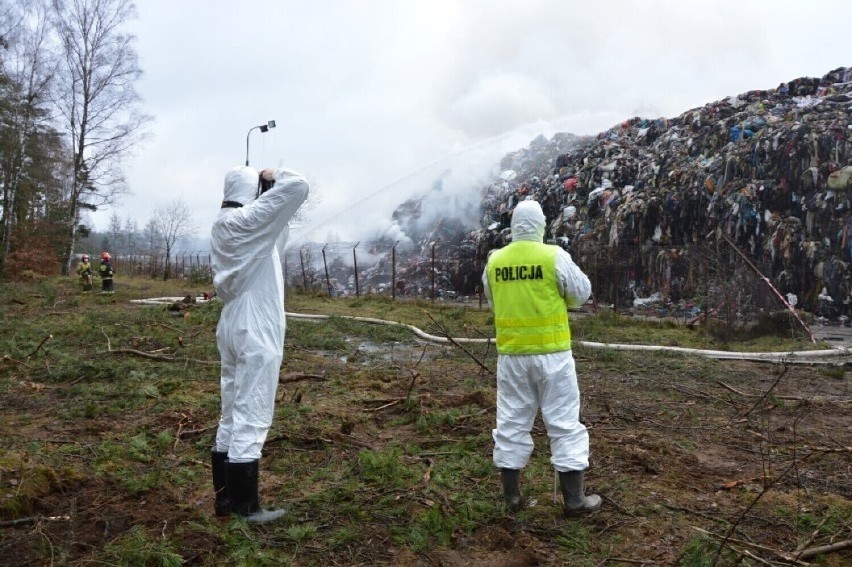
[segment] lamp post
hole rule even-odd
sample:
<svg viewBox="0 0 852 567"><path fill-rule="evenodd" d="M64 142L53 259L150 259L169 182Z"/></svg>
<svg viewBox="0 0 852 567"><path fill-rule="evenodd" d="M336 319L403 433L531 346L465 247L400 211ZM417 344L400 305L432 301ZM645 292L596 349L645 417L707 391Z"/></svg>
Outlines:
<svg viewBox="0 0 852 567"><path fill-rule="evenodd" d="M268 130L276 127L276 123L275 120L270 120L265 124L256 126L249 129L247 133L246 140L246 158L245 165L249 167L249 140L250 134L253 130L258 129L263 133L267 132Z"/></svg>
<svg viewBox="0 0 852 567"><path fill-rule="evenodd" d="M360 291L358 277L358 271L356 251L357 246L361 243L358 241L353 248L353 254L354 274L356 294L356 297L360 297Z"/></svg>

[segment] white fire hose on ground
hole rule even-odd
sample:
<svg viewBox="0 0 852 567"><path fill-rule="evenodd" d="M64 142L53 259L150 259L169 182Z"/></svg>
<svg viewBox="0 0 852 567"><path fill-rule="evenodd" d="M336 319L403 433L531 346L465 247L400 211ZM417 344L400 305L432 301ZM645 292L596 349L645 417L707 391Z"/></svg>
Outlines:
<svg viewBox="0 0 852 567"><path fill-rule="evenodd" d="M573 344L589 348L632 351L671 352L722 360L736 360L779 363L832 364L852 362L852 349L841 347L824 350L816 350L777 352L763 352L723 351L669 346L607 343L587 341L573 341ZM339 317L367 323L405 326L422 339L439 344L485 344L494 342L494 338L449 338L429 334L412 325L398 322L366 317L348 316ZM296 319L322 320L332 317L328 315L289 313L285 316Z"/></svg>
<svg viewBox="0 0 852 567"><path fill-rule="evenodd" d="M573 344L587 348L626 351L669 352L721 360L735 360L761 362L795 364L816 364L839 365L852 362L852 349L844 347L836 347L831 349L776 352L723 351L670 346L609 343L586 341L573 341ZM421 339L438 344L486 344L495 342L493 338L469 338L465 337L453 338L431 335L415 326L399 322L367 317L349 316L334 316L347 319L373 324L393 325L406 327ZM182 297L161 297L152 299L130 300L134 303L152 305L170 304L181 301ZM315 320L325 320L333 316L317 314L304 314L287 312L286 317L294 319ZM202 298L196 298L197 304L209 301Z"/></svg>

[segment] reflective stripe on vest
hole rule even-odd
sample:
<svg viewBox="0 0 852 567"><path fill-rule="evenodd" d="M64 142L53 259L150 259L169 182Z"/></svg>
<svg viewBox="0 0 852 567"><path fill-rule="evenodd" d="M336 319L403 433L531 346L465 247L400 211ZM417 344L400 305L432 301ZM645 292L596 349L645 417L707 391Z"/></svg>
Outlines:
<svg viewBox="0 0 852 567"><path fill-rule="evenodd" d="M494 321L497 337L497 351L502 354L539 354L569 350L572 346L567 308L563 299L559 294L556 279L556 263L557 247L536 242L518 241L492 253L488 261L486 270L494 307Z"/></svg>

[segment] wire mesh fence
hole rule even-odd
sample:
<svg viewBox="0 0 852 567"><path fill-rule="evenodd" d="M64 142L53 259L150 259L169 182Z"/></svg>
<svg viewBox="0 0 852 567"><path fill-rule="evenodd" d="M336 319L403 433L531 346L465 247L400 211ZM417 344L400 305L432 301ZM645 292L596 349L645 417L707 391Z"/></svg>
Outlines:
<svg viewBox="0 0 852 567"><path fill-rule="evenodd" d="M756 318L762 313L786 309L788 304L828 319L842 319L849 316L850 292L847 264L835 258L823 259L741 250L724 238L688 246L632 245L604 246L591 241L575 241L569 250L575 262L588 276L592 284L594 306L608 306L616 311L694 321L709 315L733 322ZM289 288L328 294L333 297L384 295L396 298L418 298L427 300L483 303L480 280L487 256L487 246L481 241L444 242L439 239L423 244L394 241L311 243L286 249L284 257L285 284ZM169 277L212 286L211 258L209 251L181 251L167 259L164 255L114 255L113 263L118 279L123 274L163 278L168 268Z"/></svg>
<svg viewBox="0 0 852 567"><path fill-rule="evenodd" d="M829 262L790 262L788 258L739 249L733 242L717 239L691 246L629 245L602 247L597 243L576 241L570 250L573 259L592 282L593 304L609 306L616 311L695 321L708 315L728 321L733 325L758 318L763 313L788 309L788 305L824 316L848 316L849 295L845 267L834 266ZM480 279L487 255L483 247L474 242L458 244L437 241L421 246L391 242L310 244L288 249L284 258L287 287L323 293L336 297L382 294L396 298L414 297L438 301L482 301Z"/></svg>
<svg viewBox="0 0 852 567"><path fill-rule="evenodd" d="M627 310L642 313L689 318L705 312L727 308L744 312L775 308L783 305L761 281L760 274L746 265L733 251L702 245L688 247L628 246L601 248L594 244L580 244L575 252L574 258L591 280L595 301L611 305L616 311Z"/></svg>
<svg viewBox="0 0 852 567"><path fill-rule="evenodd" d="M186 280L194 284L212 283L211 257L209 251L180 251L173 255L157 254L118 254L112 255L111 260L116 277L119 278L123 275L129 275L142 277L146 276L155 279L177 279ZM95 258L96 265L98 260Z"/></svg>
<svg viewBox="0 0 852 567"><path fill-rule="evenodd" d="M478 296L480 275L482 266L476 245L468 243L458 244L437 240L421 246L408 243L381 241L374 242L307 244L297 248L289 248L285 254L285 271L289 287L325 292L335 297L381 294L393 297L414 297L435 300L469 300Z"/></svg>

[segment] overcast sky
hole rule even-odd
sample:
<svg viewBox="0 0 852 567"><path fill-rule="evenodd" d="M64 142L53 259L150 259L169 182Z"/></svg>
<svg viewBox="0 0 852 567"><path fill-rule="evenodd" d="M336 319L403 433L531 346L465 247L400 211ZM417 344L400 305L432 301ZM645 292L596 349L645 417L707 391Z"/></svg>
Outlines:
<svg viewBox="0 0 852 567"><path fill-rule="evenodd" d="M453 170L452 191L478 181L505 152L526 146L537 133L596 134L631 116L671 117L697 106L754 89L768 89L800 76L820 76L839 66L852 66L852 3L848 0L689 0L589 0L585 2L562 0L319 0L312 2L289 0L137 0L138 19L129 24L145 75L138 84L144 111L154 116L151 138L126 165L130 191L117 206L94 215L95 227L104 230L113 211L144 226L157 206L181 198L193 208L199 237L206 237L222 198L222 179L227 169L245 162L247 130L274 118L278 127L266 133L251 132L249 157L252 167L284 165L307 175L318 197L298 235L322 242L332 234L351 239L370 238L399 203L447 169Z"/></svg>

